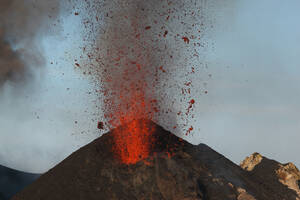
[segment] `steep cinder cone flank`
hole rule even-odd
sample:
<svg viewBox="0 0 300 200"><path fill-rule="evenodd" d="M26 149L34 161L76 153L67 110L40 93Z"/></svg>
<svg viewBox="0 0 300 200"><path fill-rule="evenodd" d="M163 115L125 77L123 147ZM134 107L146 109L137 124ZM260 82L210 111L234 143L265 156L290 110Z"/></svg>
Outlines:
<svg viewBox="0 0 300 200"><path fill-rule="evenodd" d="M156 138L156 142L153 146L150 157L133 165L126 165L121 163L116 159L111 150L114 142L113 137L111 132L105 134L99 138L75 152L55 167L43 175L36 181L24 190L13 197L12 200L77 200L81 199L88 200L110 199L135 200L147 199L160 200L197 200L237 200L271 200L296 199L297 193L286 186L280 183L275 187L280 187L280 189L272 187L273 182L264 181L261 177L257 177L249 172L243 169L213 150L205 144L201 144L196 146L184 141L161 127L149 121L155 127L155 131L152 137Z"/></svg>

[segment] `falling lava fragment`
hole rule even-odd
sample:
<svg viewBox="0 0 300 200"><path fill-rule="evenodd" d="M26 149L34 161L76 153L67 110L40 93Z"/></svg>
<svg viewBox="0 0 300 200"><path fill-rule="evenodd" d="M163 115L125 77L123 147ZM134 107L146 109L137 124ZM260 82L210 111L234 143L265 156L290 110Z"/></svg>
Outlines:
<svg viewBox="0 0 300 200"><path fill-rule="evenodd" d="M182 39L183 39L185 43L189 44L189 40L190 42L189 38L185 37L182 37Z"/></svg>

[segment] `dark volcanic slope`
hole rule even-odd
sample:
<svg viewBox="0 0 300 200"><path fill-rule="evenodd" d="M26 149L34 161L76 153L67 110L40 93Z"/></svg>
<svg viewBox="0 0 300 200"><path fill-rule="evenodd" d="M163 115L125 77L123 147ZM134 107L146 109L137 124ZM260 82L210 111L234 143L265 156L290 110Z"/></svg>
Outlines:
<svg viewBox="0 0 300 200"><path fill-rule="evenodd" d="M263 200L287 200L296 199L297 195L295 191L289 189L283 184L276 185L276 188L270 186L274 182L263 181L261 177L257 177L233 163L220 154L203 144L195 146L184 141L157 125L157 130L154 135L158 140L154 148L157 153L152 155L148 160L148 164L142 161L134 165L127 166L119 163L113 156L111 151L112 139L111 133L105 134L91 143L80 149L71 155L58 165L43 175L36 181L11 199L13 200L95 200L117 199L128 200L146 200L150 199L157 200L194 200L198 199L205 200L250 200L254 199ZM167 148L175 148L175 153L170 159L165 152Z"/></svg>
<svg viewBox="0 0 300 200"><path fill-rule="evenodd" d="M39 175L37 174L32 174L19 171L8 168L0 165L0 200L5 200L9 199L15 194L23 189L23 188L31 183L39 177Z"/></svg>

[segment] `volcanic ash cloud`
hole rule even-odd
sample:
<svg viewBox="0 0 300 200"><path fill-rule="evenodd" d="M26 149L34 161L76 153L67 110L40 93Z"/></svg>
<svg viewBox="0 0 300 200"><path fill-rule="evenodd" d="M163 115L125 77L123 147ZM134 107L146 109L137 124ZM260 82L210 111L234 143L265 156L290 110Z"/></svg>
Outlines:
<svg viewBox="0 0 300 200"><path fill-rule="evenodd" d="M0 5L0 85L7 81L17 82L26 80L33 75L34 66L35 67L43 65L43 59L39 45L36 44L41 41L36 40L50 31L49 30L51 23L55 20L59 13L59 0L53 0L49 1L45 0L38 0L40 1L30 0L26 1L20 0L1 0Z"/></svg>

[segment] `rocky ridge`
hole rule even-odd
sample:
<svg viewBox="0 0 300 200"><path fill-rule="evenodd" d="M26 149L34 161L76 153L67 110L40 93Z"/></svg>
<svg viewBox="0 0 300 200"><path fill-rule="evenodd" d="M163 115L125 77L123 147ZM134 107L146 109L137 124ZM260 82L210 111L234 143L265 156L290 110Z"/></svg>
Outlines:
<svg viewBox="0 0 300 200"><path fill-rule="evenodd" d="M284 185L297 193L296 200L300 199L300 173L297 167L292 163L282 164L276 161L268 159L269 158L264 157L258 153L254 153L241 162L240 167L249 172L249 174L267 182L272 183L269 187L271 187L275 190L281 186L279 185Z"/></svg>

